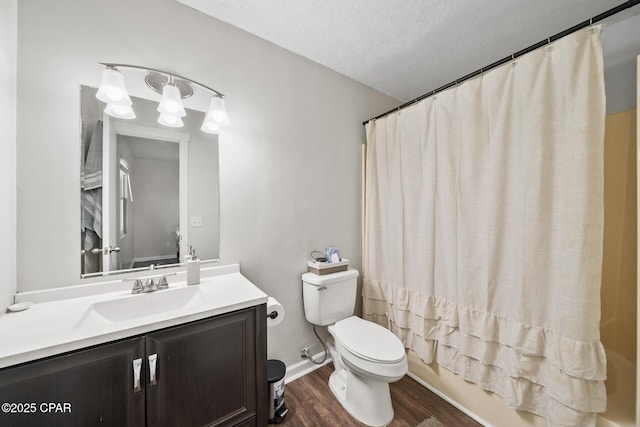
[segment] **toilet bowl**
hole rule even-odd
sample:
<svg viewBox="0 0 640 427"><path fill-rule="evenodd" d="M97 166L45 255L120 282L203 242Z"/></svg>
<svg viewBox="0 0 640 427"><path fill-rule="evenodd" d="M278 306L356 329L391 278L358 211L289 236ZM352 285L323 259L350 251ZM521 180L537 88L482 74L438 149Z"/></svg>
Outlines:
<svg viewBox="0 0 640 427"><path fill-rule="evenodd" d="M358 273L356 269L320 276L310 273L303 274L303 293L306 319L316 325L327 326L331 337L327 343L336 370L330 376L329 385L332 392L345 409L355 418L365 424L373 427L384 426L391 422L394 414L389 389L389 383L399 380L407 373L408 366L404 347L402 343L393 333L381 326L352 315L355 303Z"/></svg>
<svg viewBox="0 0 640 427"><path fill-rule="evenodd" d="M398 338L386 329L374 323L352 316L328 327L329 331L334 340L330 349L335 369L329 380L330 389L346 410L355 418L370 426L385 426L391 422L394 414L390 398L389 383L397 381L406 374L408 367L404 347Z"/></svg>

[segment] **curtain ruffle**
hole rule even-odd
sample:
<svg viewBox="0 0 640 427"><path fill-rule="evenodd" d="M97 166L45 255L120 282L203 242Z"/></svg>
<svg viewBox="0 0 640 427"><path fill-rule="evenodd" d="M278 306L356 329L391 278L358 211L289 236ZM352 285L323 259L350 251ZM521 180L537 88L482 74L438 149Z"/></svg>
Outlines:
<svg viewBox="0 0 640 427"><path fill-rule="evenodd" d="M413 350L428 364L434 362L487 390L500 395L509 407L534 413L548 419L551 425L589 426L595 424L595 413L606 411L606 392L604 384L606 377L606 358L604 349L599 341L582 342L558 335L549 329L525 324L517 320L471 308L413 290L401 288L390 283L365 277L363 291L364 303L363 308L364 318L388 327L401 339L406 347Z"/></svg>

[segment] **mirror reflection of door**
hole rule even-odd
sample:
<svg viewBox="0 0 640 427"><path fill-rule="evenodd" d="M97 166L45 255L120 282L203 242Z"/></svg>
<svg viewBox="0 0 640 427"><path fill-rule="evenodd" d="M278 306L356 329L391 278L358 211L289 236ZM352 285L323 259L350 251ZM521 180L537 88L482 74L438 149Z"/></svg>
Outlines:
<svg viewBox="0 0 640 427"><path fill-rule="evenodd" d="M81 103L81 130L80 134L82 162L81 191L82 228L81 239L81 277L86 278L129 271L131 267L166 264L183 263L189 244L196 248L201 259L219 259L218 137L201 131L200 126L204 117L204 112L189 110L184 120L184 127L176 130L157 125L157 102L132 96L137 116L135 120L120 120L104 114L104 105L95 98L96 89L82 85L80 89ZM178 177L175 176L175 166L161 165L145 168L145 161L140 168L142 154L136 156L138 143L153 145L152 155L162 159L148 157L146 163L168 161L168 155L162 146L171 146L171 159L178 152ZM136 176L146 170L150 175L162 170L162 175L154 175L147 184L136 182ZM148 225L163 221L162 228L149 232ZM165 190L179 186L178 203L174 192L169 195ZM94 188L90 182L92 169L96 171ZM175 211L179 212L179 223L175 218Z"/></svg>
<svg viewBox="0 0 640 427"><path fill-rule="evenodd" d="M147 268L151 265L177 264L183 261L187 239L188 151L189 134L115 121L105 114L95 125L84 156L82 180L82 222L83 274L127 270L133 268Z"/></svg>
<svg viewBox="0 0 640 427"><path fill-rule="evenodd" d="M145 267L150 265L175 264L179 262L180 213L179 208L179 147L177 143L122 135L118 135L117 140L118 175L117 214L117 246L120 250L114 258L118 261L113 269L123 269Z"/></svg>
<svg viewBox="0 0 640 427"><path fill-rule="evenodd" d="M187 217L189 134L115 120L104 114L103 149L103 183L111 191L103 191L102 222L102 240L103 250L102 273L162 265L177 264L183 261L186 242L188 242Z"/></svg>
<svg viewBox="0 0 640 427"><path fill-rule="evenodd" d="M147 267L151 264L175 264L180 262L180 180L179 143L118 134L112 128L102 139L103 121L97 121L84 161L83 188L83 246L85 250L83 269L85 273ZM103 193L103 180L109 183L108 187L117 190ZM119 248L115 252L104 248Z"/></svg>

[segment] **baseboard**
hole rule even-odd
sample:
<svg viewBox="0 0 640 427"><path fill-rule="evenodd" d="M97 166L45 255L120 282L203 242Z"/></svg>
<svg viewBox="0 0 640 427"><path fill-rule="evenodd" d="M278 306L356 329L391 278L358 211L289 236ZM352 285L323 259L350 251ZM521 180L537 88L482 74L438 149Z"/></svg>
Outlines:
<svg viewBox="0 0 640 427"><path fill-rule="evenodd" d="M332 361L331 357L327 357L327 359L323 363L319 365L315 364L308 359L304 359L301 361L292 365L288 366L286 371L285 378L285 384L293 381L303 376L308 374L321 367L324 366ZM312 356L314 360L321 360L324 356L324 351L322 351Z"/></svg>
<svg viewBox="0 0 640 427"><path fill-rule="evenodd" d="M407 376L408 376L426 388L464 413L468 416L484 426L485 427L494 427L494 426L471 411L434 387L416 375L411 372L407 372Z"/></svg>

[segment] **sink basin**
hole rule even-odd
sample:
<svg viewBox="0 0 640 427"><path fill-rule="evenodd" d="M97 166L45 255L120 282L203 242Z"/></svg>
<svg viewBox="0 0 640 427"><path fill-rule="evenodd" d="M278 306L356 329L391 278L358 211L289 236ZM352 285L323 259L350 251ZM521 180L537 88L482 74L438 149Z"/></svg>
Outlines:
<svg viewBox="0 0 640 427"><path fill-rule="evenodd" d="M73 330L83 330L102 327L106 325L133 320L140 318L202 305L206 303L204 296L198 287L188 287L163 290L154 292L127 296L94 303L89 307Z"/></svg>

